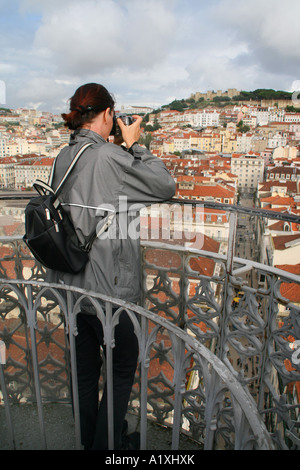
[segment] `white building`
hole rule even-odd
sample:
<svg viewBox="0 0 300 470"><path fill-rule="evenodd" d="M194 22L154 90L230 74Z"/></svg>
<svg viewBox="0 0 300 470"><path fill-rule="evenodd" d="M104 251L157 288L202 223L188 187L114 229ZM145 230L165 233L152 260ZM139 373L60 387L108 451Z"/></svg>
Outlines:
<svg viewBox="0 0 300 470"><path fill-rule="evenodd" d="M273 266L287 264L296 264L299 260L300 238L300 234L291 234L293 235L271 236L271 250L272 264Z"/></svg>
<svg viewBox="0 0 300 470"><path fill-rule="evenodd" d="M289 129L289 131L295 135L295 138L300 140L300 123L292 123L294 124L290 124Z"/></svg>
<svg viewBox="0 0 300 470"><path fill-rule="evenodd" d="M285 116L285 110L282 108L277 108L279 109L273 108L269 108L269 122L284 122Z"/></svg>
<svg viewBox="0 0 300 470"><path fill-rule="evenodd" d="M219 120L220 114L221 113L216 110L206 110L204 109L203 111L199 111L189 112L184 114L185 118L185 122L192 125L194 127L202 128L211 127L218 127L219 125Z"/></svg>
<svg viewBox="0 0 300 470"><path fill-rule="evenodd" d="M37 178L43 181L48 182L49 177L54 159L50 158L42 158L42 159L24 162L15 165L15 188L18 189L29 187L31 187Z"/></svg>
<svg viewBox="0 0 300 470"><path fill-rule="evenodd" d="M173 141L174 145L174 152L181 152L184 150L189 149L189 139L187 139L179 137L175 137Z"/></svg>
<svg viewBox="0 0 300 470"><path fill-rule="evenodd" d="M267 147L270 148L285 147L287 144L287 135L286 133L282 133L278 132L274 134L272 133L269 134Z"/></svg>
<svg viewBox="0 0 300 470"><path fill-rule="evenodd" d="M154 112L152 107L142 106L130 106L132 105L125 107L124 104L121 108L121 113L132 114L146 114Z"/></svg>
<svg viewBox="0 0 300 470"><path fill-rule="evenodd" d="M14 188L15 186L15 161L11 158L3 158L1 159L0 160L0 187L1 189L6 188Z"/></svg>
<svg viewBox="0 0 300 470"><path fill-rule="evenodd" d="M40 155L46 155L48 150L49 145L46 140L36 140L20 139L11 140L7 141L6 148L5 153L6 151L6 156L25 155L34 153Z"/></svg>
<svg viewBox="0 0 300 470"><path fill-rule="evenodd" d="M263 181L264 171L264 159L260 157L247 155L240 155L242 156L232 157L231 162L231 169L232 173L238 176L238 188L246 190L255 190L258 183Z"/></svg>
<svg viewBox="0 0 300 470"><path fill-rule="evenodd" d="M291 123L300 123L300 113L286 113L285 115L284 122Z"/></svg>
<svg viewBox="0 0 300 470"><path fill-rule="evenodd" d="M254 139L254 135L251 133L241 133L237 134L237 151L243 153L249 153L252 149L252 143Z"/></svg>
<svg viewBox="0 0 300 470"><path fill-rule="evenodd" d="M7 138L2 136L1 137L1 132L0 135L0 158L4 158L6 156L6 152Z"/></svg>
<svg viewBox="0 0 300 470"><path fill-rule="evenodd" d="M263 126L268 124L269 122L269 110L267 109L258 109L256 113L256 122L257 126Z"/></svg>

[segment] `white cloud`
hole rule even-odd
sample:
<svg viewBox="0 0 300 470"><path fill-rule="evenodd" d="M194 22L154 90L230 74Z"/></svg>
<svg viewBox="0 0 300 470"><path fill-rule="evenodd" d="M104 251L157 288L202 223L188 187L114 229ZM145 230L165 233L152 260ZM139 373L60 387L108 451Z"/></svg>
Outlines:
<svg viewBox="0 0 300 470"><path fill-rule="evenodd" d="M246 43L248 47L248 60L255 61L263 70L278 74L295 73L299 67L300 54L300 50L298 46L300 42L300 34L299 21L300 7L299 0L287 0L283 3L282 0L270 0L266 1L256 0L249 1L231 0L222 0L214 10L219 27L223 27L228 31L234 31L234 35L233 39L237 44L241 41Z"/></svg>
<svg viewBox="0 0 300 470"><path fill-rule="evenodd" d="M6 86L4 81L0 80L0 105L2 105L6 103Z"/></svg>
<svg viewBox="0 0 300 470"><path fill-rule="evenodd" d="M205 91L209 89L224 89L235 87L241 90L252 90L256 88L264 88L289 89L293 80L299 78L298 67L300 56L300 50L297 46L300 42L300 29L297 24L300 12L300 5L299 0L287 0L283 2L279 0L220 0L207 3L206 7L198 10L199 15L192 10L184 12L182 20L187 40L183 42L183 49L185 53L185 64L189 77L187 84L192 91Z"/></svg>
<svg viewBox="0 0 300 470"><path fill-rule="evenodd" d="M22 80L22 84L19 83L15 91L15 98L20 104L20 106L32 106L33 108L45 110L50 109L59 112L67 109L67 101L70 97L70 88L77 87L77 84L73 83L71 87L62 81L56 81L50 78L40 75L33 77L27 77Z"/></svg>
<svg viewBox="0 0 300 470"><path fill-rule="evenodd" d="M300 30L298 23L300 8L300 0L214 0L93 0L43 0L6 0L4 8L0 2L0 14L5 16L10 9L11 26L6 21L4 30L0 31L0 79L7 83L7 105L20 106L38 102L41 109L64 109L68 100L78 86L89 81L103 83L116 97L118 104L168 103L170 98L184 98L197 91L232 88L251 90L262 87L289 90L294 80L299 80L300 42ZM16 20L11 20L15 14Z"/></svg>
<svg viewBox="0 0 300 470"><path fill-rule="evenodd" d="M124 7L122 2L118 3L111 0L87 0L83 2L78 0L71 3L61 3L57 10L47 10L43 17L43 21L36 34L35 43L37 50L46 49L51 53L52 63L56 65L57 70L65 74L73 74L80 76L87 74L100 73L104 70L125 67L149 67L166 57L172 42L172 35L175 31L176 20L165 3L158 0L133 0L127 1Z"/></svg>

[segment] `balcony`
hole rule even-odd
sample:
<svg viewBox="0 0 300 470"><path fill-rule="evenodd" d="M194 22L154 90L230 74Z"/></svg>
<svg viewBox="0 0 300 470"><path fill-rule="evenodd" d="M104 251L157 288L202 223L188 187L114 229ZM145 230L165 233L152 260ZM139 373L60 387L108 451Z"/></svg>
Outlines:
<svg viewBox="0 0 300 470"><path fill-rule="evenodd" d="M268 218L300 223L298 217L240 206L231 206L209 202L177 200L169 202L187 210L191 231L195 225L197 209L205 207L226 214L229 232L212 243L204 233L202 238L195 233L200 249L190 240L183 246L175 236L167 243L146 236L142 243L142 305L138 306L98 294L60 285L51 285L44 282L45 270L33 260L20 237L1 237L1 266L0 339L5 345L6 354L0 362L0 416L5 418L0 426L0 448L21 448L20 430L25 418L32 432L35 422L37 436L34 442L38 448L53 448L60 445L81 449L76 388L76 360L74 346L76 332L76 316L83 298L89 298L105 328L107 351L105 380L110 391L111 387L111 354L118 313L111 315L112 307L125 308L134 325L140 348L139 365L128 411L129 424L141 432L141 449L183 450L270 449L291 450L300 448L299 425L299 370L298 350L300 343L299 304L283 296L294 286L300 284L299 276L259 262L263 256L270 257L270 247L262 242ZM67 438L65 444L52 442L63 431L61 426L67 426ZM172 234L176 233L181 218L171 216ZM112 427L108 432L110 449L114 448ZM114 403L108 402L108 414L112 417ZM74 416L71 407L71 381L73 390ZM252 259L242 258L252 252ZM103 381L99 385L99 394L103 388Z"/></svg>

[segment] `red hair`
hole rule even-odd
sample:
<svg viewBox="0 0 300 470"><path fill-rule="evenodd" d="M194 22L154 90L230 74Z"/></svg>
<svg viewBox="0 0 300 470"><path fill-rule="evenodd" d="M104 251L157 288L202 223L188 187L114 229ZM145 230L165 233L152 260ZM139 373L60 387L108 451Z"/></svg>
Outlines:
<svg viewBox="0 0 300 470"><path fill-rule="evenodd" d="M85 124L91 122L95 117L97 115L108 108L114 109L115 102L112 96L103 85L93 83L89 83L78 88L73 96L70 100L70 113L61 115L65 122L65 126L72 130L80 128Z"/></svg>

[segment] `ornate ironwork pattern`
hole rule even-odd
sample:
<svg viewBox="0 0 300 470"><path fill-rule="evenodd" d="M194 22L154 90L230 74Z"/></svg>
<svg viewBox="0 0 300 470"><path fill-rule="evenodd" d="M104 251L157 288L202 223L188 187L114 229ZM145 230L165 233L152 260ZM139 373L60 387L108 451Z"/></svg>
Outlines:
<svg viewBox="0 0 300 470"><path fill-rule="evenodd" d="M113 334L118 315L111 316L111 304L126 308L133 322L140 346L140 365L132 395L131 409L141 415L142 448L146 448L146 420L150 418L173 428L172 448L177 449L181 430L202 444L204 449L233 449L265 448L294 449L300 447L299 428L299 376L300 366L295 349L300 342L299 306L285 298L282 287L300 283L300 277L269 266L234 256L236 215L231 206L228 251L227 255L160 243L144 242L142 248L143 308L94 294L89 297L94 304L99 318L106 327L108 351L113 347ZM77 289L41 284L45 271L33 260L20 241L11 238L2 242L1 270L0 339L6 343L8 357L5 365L0 364L2 395L6 403L36 400L39 408L42 438L46 441L42 416L42 403L47 400L56 401L70 400L70 376L76 383L75 365L73 337L76 332L76 312L80 302L87 294ZM264 281L254 288L244 277L258 279L263 277ZM106 377L110 387L111 360L108 353ZM9 408L6 416L9 424ZM5 375L6 387L2 386ZM113 447L112 436L109 445Z"/></svg>
<svg viewBox="0 0 300 470"><path fill-rule="evenodd" d="M161 409L160 419L163 423L167 417L172 425L172 449L178 449L180 432L184 429L188 430L184 424L191 413L194 424L198 421L200 425L194 435L206 450L214 447L217 428L223 438L226 433L220 411L222 404L226 399L227 421L230 425L231 438L224 439L224 448L249 448L272 449L272 442L253 401L247 392L218 358L198 341L165 319L142 308L122 301L95 294L86 294L83 290L29 281L7 281L1 280L1 291L8 291L23 309L29 330L28 340L31 344L33 384L39 415L41 440L47 449L47 439L43 417L44 390L49 391L48 387L44 388L44 381L49 382L49 377L45 375L44 368L49 363L57 365L57 360L39 358L37 334L41 330L38 318L41 304L51 296L52 302L56 302L64 319L65 328L68 334L70 346L70 358L77 443L80 449L80 439L76 372L76 362L74 338L77 333L76 316L81 309L79 304L87 298L94 305L97 315L103 326L107 352L106 357L106 372L108 391L112 388L112 352L114 345L114 329L123 310L130 316L139 342L140 356L140 392L141 448L147 448L147 418L149 414L156 415ZM160 385L150 372L152 360L160 360L162 354L167 357L173 373L167 378L163 373L159 374ZM0 368L6 371L6 387L8 399L11 395L10 383L13 375L1 363ZM109 419L109 446L113 450L113 419ZM112 416L113 410L112 393L108 393L108 417ZM45 344L50 344L48 334L42 338ZM112 306L118 309L112 316ZM193 383L192 388L187 386L187 376L189 384ZM9 398L5 404L9 409ZM167 402L168 410L164 409ZM11 420L9 425L13 428Z"/></svg>
<svg viewBox="0 0 300 470"><path fill-rule="evenodd" d="M170 269L166 262L162 267L153 257L153 250L161 249L161 245L147 241L143 246L144 298L144 305L152 312L169 319L182 328L217 355L242 385L248 388L277 447L281 449L299 447L299 402L295 387L299 379L300 365L293 363L291 344L300 339L299 320L300 309L282 296L280 289L282 284L300 283L299 277L261 264L234 258L232 274L226 272L226 261L222 255L205 252L205 256L215 263L215 276L205 276L190 268L196 255L180 247L164 246L165 250L171 258L175 255L181 259L177 269ZM218 434L226 442L226 446L230 447L229 438L233 426L228 414L228 399L223 404L220 400L217 416L222 425L218 425L216 420L215 439ZM264 288L254 289L236 275L245 269L259 277L262 273L266 280ZM201 419L195 425L195 414L186 412L190 429L195 429L199 432L205 409L200 410ZM197 391L201 397L206 396L206 408L209 393L204 393L199 385ZM238 305L234 301L237 291L241 293ZM198 252L198 259L203 257L204 252ZM174 301L176 288L177 303ZM243 426L241 421L240 437Z"/></svg>

